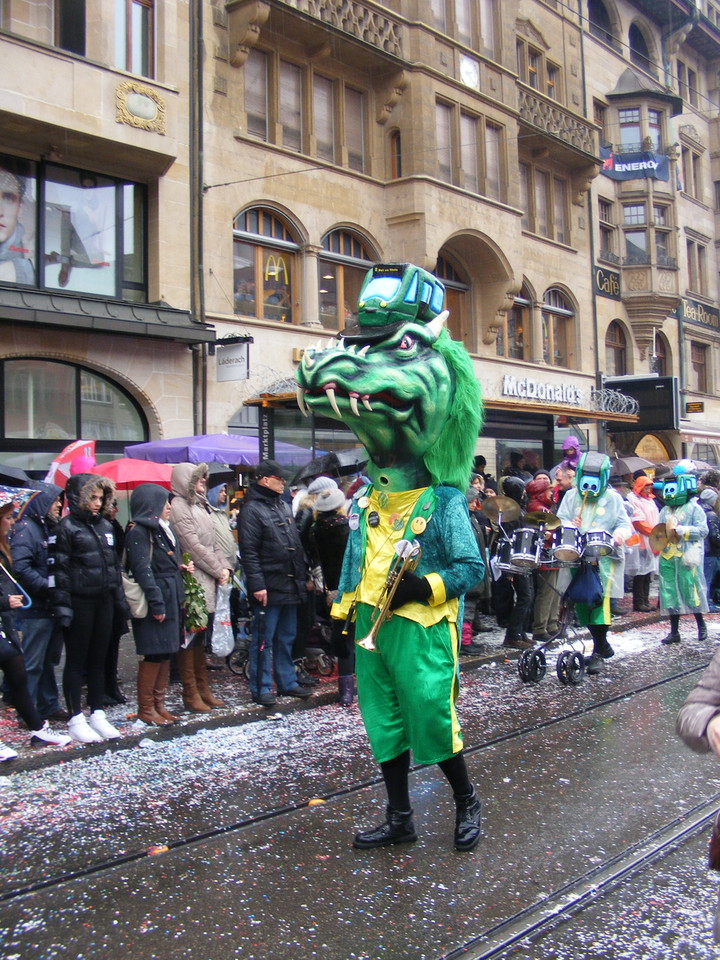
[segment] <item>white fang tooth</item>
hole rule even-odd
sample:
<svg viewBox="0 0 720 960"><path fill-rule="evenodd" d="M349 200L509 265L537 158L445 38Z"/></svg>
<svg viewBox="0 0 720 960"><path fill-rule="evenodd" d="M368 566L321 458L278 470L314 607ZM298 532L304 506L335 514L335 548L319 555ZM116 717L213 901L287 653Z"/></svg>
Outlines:
<svg viewBox="0 0 720 960"><path fill-rule="evenodd" d="M341 413L337 404L335 393L334 389L330 387L324 387L326 395L331 406L339 418L341 417Z"/></svg>
<svg viewBox="0 0 720 960"><path fill-rule="evenodd" d="M347 348L347 353L354 355L357 353L357 348L356 344L352 344Z"/></svg>
<svg viewBox="0 0 720 960"><path fill-rule="evenodd" d="M337 350L345 352L347 350L344 339L340 338L337 342Z"/></svg>
<svg viewBox="0 0 720 960"><path fill-rule="evenodd" d="M349 396L349 401L350 407L352 412L356 417L359 416L358 403L358 395L351 393Z"/></svg>
<svg viewBox="0 0 720 960"><path fill-rule="evenodd" d="M329 341L329 342L326 347L327 350L332 350L337 348L337 340L338 339L334 338Z"/></svg>
<svg viewBox="0 0 720 960"><path fill-rule="evenodd" d="M372 413L372 408L369 401L369 396L366 395L361 397L361 401L365 409Z"/></svg>
<svg viewBox="0 0 720 960"><path fill-rule="evenodd" d="M309 412L304 400L305 392L303 388L298 385L296 389L296 396L298 405L301 412L303 416L307 417Z"/></svg>
<svg viewBox="0 0 720 960"><path fill-rule="evenodd" d="M366 355L370 348L370 344L367 344L357 351L358 356L365 358Z"/></svg>

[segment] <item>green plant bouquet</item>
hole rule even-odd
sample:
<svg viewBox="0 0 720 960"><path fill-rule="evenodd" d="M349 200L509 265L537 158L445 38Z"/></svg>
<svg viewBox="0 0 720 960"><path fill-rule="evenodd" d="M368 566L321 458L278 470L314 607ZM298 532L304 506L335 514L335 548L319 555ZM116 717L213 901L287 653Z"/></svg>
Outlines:
<svg viewBox="0 0 720 960"><path fill-rule="evenodd" d="M184 624L185 640L184 647L188 646L195 634L204 629L208 622L208 612L203 588L188 570L183 570L183 578L185 599L184 610ZM182 560L184 565L190 564L191 556L187 553L183 553Z"/></svg>

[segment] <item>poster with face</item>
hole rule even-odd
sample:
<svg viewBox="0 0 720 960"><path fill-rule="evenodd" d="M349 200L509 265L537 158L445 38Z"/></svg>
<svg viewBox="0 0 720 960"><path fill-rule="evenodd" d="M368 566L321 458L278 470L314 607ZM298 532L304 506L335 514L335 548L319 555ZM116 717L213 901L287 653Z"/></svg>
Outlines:
<svg viewBox="0 0 720 960"><path fill-rule="evenodd" d="M0 154L0 281L19 284L34 285L36 281L35 265L36 183L34 163Z"/></svg>

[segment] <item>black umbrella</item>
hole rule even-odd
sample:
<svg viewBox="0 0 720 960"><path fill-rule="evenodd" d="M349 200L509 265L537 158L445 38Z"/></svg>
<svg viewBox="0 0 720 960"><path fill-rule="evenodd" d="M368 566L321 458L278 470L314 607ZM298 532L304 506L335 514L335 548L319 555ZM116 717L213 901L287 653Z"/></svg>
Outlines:
<svg viewBox="0 0 720 960"><path fill-rule="evenodd" d="M611 476L615 477L627 474L633 474L638 471L649 469L655 466L652 461L633 455L622 457L617 457L611 461Z"/></svg>
<svg viewBox="0 0 720 960"><path fill-rule="evenodd" d="M339 470L339 463L337 455L333 452L330 452L314 459L298 470L292 480L292 485L297 485L300 481L312 478L324 474L336 474Z"/></svg>
<svg viewBox="0 0 720 960"><path fill-rule="evenodd" d="M208 488L212 488L221 484L230 484L234 486L236 482L236 475L235 471L232 467L222 464L213 462L208 465Z"/></svg>
<svg viewBox="0 0 720 960"><path fill-rule="evenodd" d="M31 479L25 471L19 468L10 465L0 464L0 484L3 484L18 487L24 487Z"/></svg>
<svg viewBox="0 0 720 960"><path fill-rule="evenodd" d="M336 453L338 464L338 470L341 475L345 475L360 472L366 465L369 459L368 454L362 446L349 449L341 450Z"/></svg>

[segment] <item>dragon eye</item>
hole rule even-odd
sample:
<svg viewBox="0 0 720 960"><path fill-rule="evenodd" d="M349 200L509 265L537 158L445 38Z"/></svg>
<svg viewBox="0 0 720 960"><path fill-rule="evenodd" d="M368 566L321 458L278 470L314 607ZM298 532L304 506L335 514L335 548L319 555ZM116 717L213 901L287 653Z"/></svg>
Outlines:
<svg viewBox="0 0 720 960"><path fill-rule="evenodd" d="M410 350L414 346L415 342L414 338L407 334L405 334L402 338L399 344L399 350Z"/></svg>

